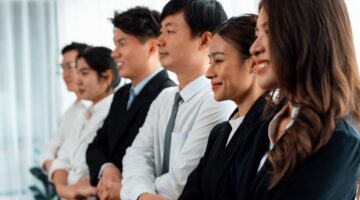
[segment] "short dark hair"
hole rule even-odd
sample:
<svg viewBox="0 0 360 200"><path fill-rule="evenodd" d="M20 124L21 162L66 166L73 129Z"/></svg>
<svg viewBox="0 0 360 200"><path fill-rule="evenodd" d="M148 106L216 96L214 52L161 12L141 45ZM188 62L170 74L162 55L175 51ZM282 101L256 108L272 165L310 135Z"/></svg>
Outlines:
<svg viewBox="0 0 360 200"><path fill-rule="evenodd" d="M114 76L114 79L112 84L112 88L114 88L119 84L120 80L116 62L115 61L111 56L112 51L108 48L104 47L91 47L86 49L82 52L77 55L77 59L84 58L89 67L97 72L98 76L98 77L102 77L102 73L109 69L111 70Z"/></svg>
<svg viewBox="0 0 360 200"><path fill-rule="evenodd" d="M231 18L221 25L216 28L213 32L213 35L217 34L223 39L232 45L239 53L241 58L245 60L251 57L250 51L249 51L252 44L256 38L255 34L255 30L257 19L257 15L253 14L247 14L245 15Z"/></svg>
<svg viewBox="0 0 360 200"><path fill-rule="evenodd" d="M72 42L70 43L72 44L67 45L64 47L63 48L61 52L62 54L63 55L68 52L74 50L78 51L78 53L80 53L84 51L85 49L89 47L88 45L84 43Z"/></svg>
<svg viewBox="0 0 360 200"><path fill-rule="evenodd" d="M220 2L213 0L170 0L163 9L161 16L161 22L165 18L170 15L176 14L183 11L186 22L190 28L193 37L199 36L207 31L212 32L215 28L221 24L226 20L227 20L227 16Z"/></svg>
<svg viewBox="0 0 360 200"><path fill-rule="evenodd" d="M149 38L157 38L160 34L160 14L158 11L152 10L146 7L137 6L126 11L121 13L115 12L114 17L111 21L115 27L120 29L127 34L133 35L139 39L142 43L146 42Z"/></svg>

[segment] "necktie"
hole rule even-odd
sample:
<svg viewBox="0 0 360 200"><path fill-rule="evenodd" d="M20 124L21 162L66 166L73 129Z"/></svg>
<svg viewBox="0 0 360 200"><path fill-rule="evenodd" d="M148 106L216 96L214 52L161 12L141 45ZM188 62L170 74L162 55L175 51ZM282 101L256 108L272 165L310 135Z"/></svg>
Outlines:
<svg viewBox="0 0 360 200"><path fill-rule="evenodd" d="M166 128L165 135L164 145L163 160L162 174L164 174L168 172L169 170L169 161L171 142L172 132L174 127L176 115L178 110L179 104L182 100L181 95L180 97L180 92L178 92L175 94L174 103L172 109L171 115Z"/></svg>
<svg viewBox="0 0 360 200"><path fill-rule="evenodd" d="M134 87L131 87L130 91L129 92L129 96L127 104L127 110L129 110L129 108L130 108L133 101L136 95L135 94Z"/></svg>

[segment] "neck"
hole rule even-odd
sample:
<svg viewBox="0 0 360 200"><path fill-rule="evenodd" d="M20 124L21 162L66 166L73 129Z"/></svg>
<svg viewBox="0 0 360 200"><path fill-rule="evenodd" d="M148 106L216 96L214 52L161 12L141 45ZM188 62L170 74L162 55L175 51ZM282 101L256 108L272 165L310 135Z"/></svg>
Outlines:
<svg viewBox="0 0 360 200"><path fill-rule="evenodd" d="M160 69L161 67L161 66L160 62L150 62L145 65L147 66L142 69L144 69L142 74L135 78L132 78L131 80L132 84L136 86L138 84L152 74L156 71Z"/></svg>
<svg viewBox="0 0 360 200"><path fill-rule="evenodd" d="M105 92L101 94L92 100L91 100L93 104L92 106L93 106L99 102L103 99L110 95L112 92L108 91L110 92Z"/></svg>
<svg viewBox="0 0 360 200"><path fill-rule="evenodd" d="M263 90L258 87L254 86L255 87L250 89L250 93L246 94L246 98L240 101L235 102L237 106L238 110L238 115L241 116L243 116L247 114L250 109L259 97L263 94Z"/></svg>
<svg viewBox="0 0 360 200"><path fill-rule="evenodd" d="M208 67L208 64L206 60L202 60L204 61L197 63L199 64L195 64L187 66L188 67L183 66L184 69L188 69L181 72L176 72L177 78L179 82L179 86L180 90L181 90L187 86L190 83L201 76L204 75Z"/></svg>

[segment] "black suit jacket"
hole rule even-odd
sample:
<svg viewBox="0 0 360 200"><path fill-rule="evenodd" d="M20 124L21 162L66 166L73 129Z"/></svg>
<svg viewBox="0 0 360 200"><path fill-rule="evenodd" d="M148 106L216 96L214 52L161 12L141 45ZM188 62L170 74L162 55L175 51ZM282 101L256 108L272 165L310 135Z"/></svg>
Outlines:
<svg viewBox="0 0 360 200"><path fill-rule="evenodd" d="M190 175L179 199L181 200L192 199L196 200L204 199L209 200L222 199L220 200L229 199L235 199L235 192L229 193L227 192L225 183L229 177L230 169L237 157L237 154L247 148L246 141L249 136L256 132L262 121L261 115L265 104L265 97L260 97L253 105L245 116L244 120L238 128L227 146L226 145L231 129L229 122L224 122L217 125L213 128L210 134L206 151L198 166ZM237 113L237 109L233 114Z"/></svg>
<svg viewBox="0 0 360 200"><path fill-rule="evenodd" d="M336 123L336 128L329 142L322 147L314 154L302 163L289 175L279 184L270 190L268 189L271 176L269 172L271 171L271 163L267 160L261 170L257 173L246 198L237 198L240 200L317 200L354 200L357 186L357 179L359 175L360 163L360 146L359 131L348 116L346 119L340 120ZM238 190L245 189L239 185Z"/></svg>
<svg viewBox="0 0 360 200"><path fill-rule="evenodd" d="M99 172L102 165L108 162L115 164L122 172L122 159L125 153L127 147L131 145L140 128L144 122L149 108L154 99L155 99L162 90L168 87L175 86L175 83L169 79L167 72L164 69L151 79L134 99L129 110L126 109L129 95L129 91L131 87L131 83L122 87L115 93L109 113L105 120L103 125L97 132L97 134L93 141L88 147L86 154L86 161L90 171L90 181L93 186L97 186Z"/></svg>

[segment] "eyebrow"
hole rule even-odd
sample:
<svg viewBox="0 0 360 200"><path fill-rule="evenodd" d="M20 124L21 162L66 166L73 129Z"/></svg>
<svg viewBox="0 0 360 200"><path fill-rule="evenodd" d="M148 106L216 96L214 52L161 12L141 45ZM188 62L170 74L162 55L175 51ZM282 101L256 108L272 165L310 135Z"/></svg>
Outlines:
<svg viewBox="0 0 360 200"><path fill-rule="evenodd" d="M167 23L163 26L161 27L166 27L166 28L170 26L171 27L177 27L177 24L176 24L172 22L169 22Z"/></svg>
<svg viewBox="0 0 360 200"><path fill-rule="evenodd" d="M77 68L79 71L87 71L91 69L88 67L81 66Z"/></svg>
<svg viewBox="0 0 360 200"><path fill-rule="evenodd" d="M268 22L266 21L260 25L260 27L265 28L269 27L268 26ZM259 27L257 25L255 28L255 32L258 32L259 31Z"/></svg>
<svg viewBox="0 0 360 200"><path fill-rule="evenodd" d="M226 53L218 51L217 52L213 52L208 55L210 57L214 57L218 55L226 55Z"/></svg>
<svg viewBox="0 0 360 200"><path fill-rule="evenodd" d="M113 41L115 42L121 42L126 40L126 38L122 37L124 38L120 38L116 40Z"/></svg>

